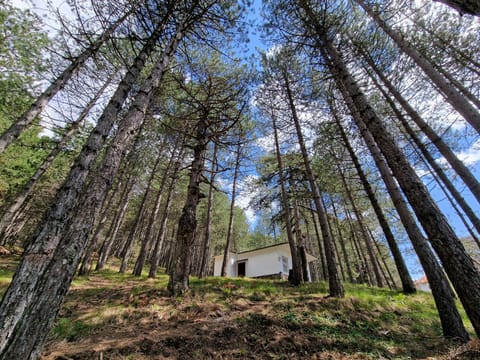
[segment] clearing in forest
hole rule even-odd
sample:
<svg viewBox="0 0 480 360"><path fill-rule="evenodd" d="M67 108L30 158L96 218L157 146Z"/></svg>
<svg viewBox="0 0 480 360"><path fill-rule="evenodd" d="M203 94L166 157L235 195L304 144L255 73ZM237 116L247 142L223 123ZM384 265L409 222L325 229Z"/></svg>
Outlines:
<svg viewBox="0 0 480 360"><path fill-rule="evenodd" d="M326 298L327 288L325 283L306 284L294 289L285 282L266 280L220 278L192 279L190 292L184 297L172 298L166 293L167 276L161 275L155 280L118 273L113 267L86 277L79 277L75 279L42 355L42 360L89 359L343 359L452 359L474 359L480 356L480 345L473 341L461 347L442 338L440 325L433 301L429 292L406 296L399 292L356 285L346 285L347 295L344 299ZM0 292L5 290L16 262L3 257L0 268Z"/></svg>

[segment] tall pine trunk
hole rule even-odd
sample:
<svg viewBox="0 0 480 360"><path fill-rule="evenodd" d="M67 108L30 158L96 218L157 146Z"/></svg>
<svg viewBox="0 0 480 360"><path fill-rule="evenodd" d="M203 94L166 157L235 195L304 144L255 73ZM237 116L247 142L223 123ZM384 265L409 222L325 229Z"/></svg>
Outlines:
<svg viewBox="0 0 480 360"><path fill-rule="evenodd" d="M160 210L162 199L167 181L170 174L170 171L175 161L177 150L176 148L173 150L166 168L163 172L162 178L157 194L153 211L150 216L146 233L142 243L141 249L134 267L132 274L136 276L141 276L142 271L144 266L147 259L148 251L150 247L154 246L154 227ZM179 146L178 142L177 140L176 147Z"/></svg>
<svg viewBox="0 0 480 360"><path fill-rule="evenodd" d="M171 203L175 188L176 183L178 179L178 174L183 160L184 154L184 144L182 143L177 156L171 175L170 180L167 191L167 197L165 202L163 211L160 223L160 227L158 233L152 253L152 256L150 261L149 278L155 278L161 258L161 254L162 250L165 250L165 237L166 235L168 218L170 213Z"/></svg>
<svg viewBox="0 0 480 360"><path fill-rule="evenodd" d="M351 268L350 262L348 258L348 254L347 253L345 244L344 235L341 229L338 218L338 215L335 204L334 205L334 201L330 196L330 202L334 215L335 223L341 248L342 249L342 253L347 270L348 277L350 282L353 283L354 281L353 274Z"/></svg>
<svg viewBox="0 0 480 360"><path fill-rule="evenodd" d="M285 226L286 232L292 259L292 270L288 281L293 285L299 285L302 281L302 270L300 258L298 254L291 223L291 217L285 178L282 155L280 148L277 123L275 114L272 111L271 117L274 136L275 148L275 156L276 154L278 172L281 191L281 198L283 207Z"/></svg>
<svg viewBox="0 0 480 360"><path fill-rule="evenodd" d="M209 260L210 249L211 233L212 214L213 206L214 185L213 185L218 168L217 154L218 150L218 145L214 142L213 149L210 178L209 179L209 190L207 200L207 206L205 224L205 228L203 236L202 251L201 260L198 277L203 277L206 272L206 265Z"/></svg>
<svg viewBox="0 0 480 360"><path fill-rule="evenodd" d="M413 281L409 273L397 243L392 232L385 216L379 204L372 188L362 168L359 160L355 153L343 128L333 106L330 106L333 115L343 141L362 183L364 189L368 197L376 215L379 223L382 229L390 249L402 283L403 292L407 294L417 292Z"/></svg>
<svg viewBox="0 0 480 360"><path fill-rule="evenodd" d="M325 252L327 265L329 288L329 292L330 296L340 298L344 296L344 290L338 275L337 262L334 250L334 246L330 231L329 230L326 212L320 199L320 195L311 166L302 131L296 109L292 92L291 91L289 79L285 69L282 74L287 95L290 111L295 125L296 133L302 156L306 175L307 176L315 205L319 217L320 227L323 238Z"/></svg>
<svg viewBox="0 0 480 360"><path fill-rule="evenodd" d="M231 243L233 239L233 228L234 216L235 204L237 189L237 184L240 166L241 154L241 139L239 136L238 140L236 152L234 173L233 177L232 190L230 205L229 220L227 230L227 236L226 243L224 249L221 271L221 276L225 277L227 273L228 260L228 256L230 249Z"/></svg>
<svg viewBox="0 0 480 360"><path fill-rule="evenodd" d="M168 289L172 295L177 296L182 294L189 290L189 280L192 248L195 238L195 234L197 227L197 207L200 200L200 182L204 167L205 156L208 144L207 125L207 119L200 119L197 123L195 133L195 137L196 143L193 147L193 159L191 163L191 167L187 192L187 197L179 220L174 251L174 262L171 267L169 276ZM205 113L204 116L209 116Z"/></svg>
<svg viewBox="0 0 480 360"><path fill-rule="evenodd" d="M346 180L345 175L339 165L337 165L342 182L349 201L354 213L357 220L358 225L363 238L370 261L370 264L373 270L373 273L375 277L376 284L379 288L384 286L379 267L375 257L373 246L370 238L367 233L364 219L362 214L359 210L353 197L351 189Z"/></svg>
<svg viewBox="0 0 480 360"><path fill-rule="evenodd" d="M312 220L317 241L319 250L319 255L320 259L319 260L321 265L323 280L327 280L328 279L328 275L326 265L326 261L323 249L320 232L318 227L317 218L316 220L317 214L316 210L315 212L310 206L310 213Z"/></svg>

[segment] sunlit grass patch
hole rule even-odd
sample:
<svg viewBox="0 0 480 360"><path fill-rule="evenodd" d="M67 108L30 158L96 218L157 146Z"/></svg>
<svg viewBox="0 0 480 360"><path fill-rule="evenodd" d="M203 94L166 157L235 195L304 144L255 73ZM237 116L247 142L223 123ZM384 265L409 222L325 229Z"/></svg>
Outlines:
<svg viewBox="0 0 480 360"><path fill-rule="evenodd" d="M59 318L56 325L52 331L52 335L54 339L63 340L70 341L68 342L76 341L81 338L87 336L97 325L89 324L81 320L72 320L68 318Z"/></svg>

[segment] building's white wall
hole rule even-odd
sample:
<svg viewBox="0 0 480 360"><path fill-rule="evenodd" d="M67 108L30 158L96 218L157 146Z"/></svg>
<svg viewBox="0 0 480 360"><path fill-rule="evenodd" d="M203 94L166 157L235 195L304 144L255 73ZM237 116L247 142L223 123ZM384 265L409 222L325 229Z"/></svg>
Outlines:
<svg viewBox="0 0 480 360"><path fill-rule="evenodd" d="M279 256L280 257L279 262L279 272L281 272L286 276L290 275L288 270L292 268L292 261L291 254L289 250L290 249L281 249L278 251L278 255L277 260ZM287 271L284 270L281 258L282 256L287 257L288 261L288 267Z"/></svg>
<svg viewBox="0 0 480 360"><path fill-rule="evenodd" d="M247 255L249 256L242 256L241 253L238 257L238 262L244 259L248 259L246 262L246 277L254 277L278 274L282 271L281 267L282 267L281 261L278 260L280 255L279 251L272 251L272 249L265 249L265 251L259 250L261 251L253 252Z"/></svg>
<svg viewBox="0 0 480 360"><path fill-rule="evenodd" d="M246 260L246 277L258 277L278 274L282 273L283 275L288 276L289 270L292 266L292 261L288 243L277 247L256 250L240 254L229 253L227 272L227 276L233 277L237 276L237 263ZM214 276L220 276L223 256L215 256L214 269ZM282 261L282 255L288 258L288 268L284 272Z"/></svg>
<svg viewBox="0 0 480 360"><path fill-rule="evenodd" d="M222 261L221 257L217 256L214 259L214 276L219 276L221 275L221 271Z"/></svg>
<svg viewBox="0 0 480 360"><path fill-rule="evenodd" d="M236 276L236 272L235 259L235 255L230 253L227 259L228 263L227 262L226 276L231 277ZM214 257L214 276L220 276L221 274L221 269L223 261L223 255L219 256Z"/></svg>

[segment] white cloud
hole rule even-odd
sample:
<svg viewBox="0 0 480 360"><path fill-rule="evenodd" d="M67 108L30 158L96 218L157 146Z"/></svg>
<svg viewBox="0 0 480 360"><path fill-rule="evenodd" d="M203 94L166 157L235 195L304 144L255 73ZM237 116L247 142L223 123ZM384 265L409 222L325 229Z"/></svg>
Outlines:
<svg viewBox="0 0 480 360"><path fill-rule="evenodd" d="M271 58L278 54L281 50L283 46L284 45L279 44L275 44L266 51L266 54L267 58Z"/></svg>
<svg viewBox="0 0 480 360"><path fill-rule="evenodd" d="M480 140L477 140L470 148L464 151L458 152L456 154L459 159L467 166L471 166L480 161Z"/></svg>
<svg viewBox="0 0 480 360"><path fill-rule="evenodd" d="M254 182L258 179L259 175L247 175L243 180L238 183L238 194L236 198L236 205L244 210L247 220L251 226L257 222L257 216L255 211L250 205L251 200L256 196L257 196L260 190L254 186Z"/></svg>
<svg viewBox="0 0 480 360"><path fill-rule="evenodd" d="M13 0L12 5L24 10L29 9L43 20L44 26L50 37L56 36L58 31L61 27L61 25L56 16L54 11L58 11L61 16L67 20L72 19L75 17L66 0L53 0L49 1L45 0Z"/></svg>

